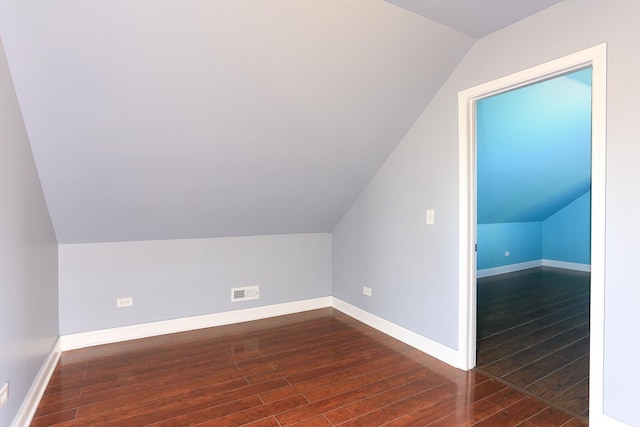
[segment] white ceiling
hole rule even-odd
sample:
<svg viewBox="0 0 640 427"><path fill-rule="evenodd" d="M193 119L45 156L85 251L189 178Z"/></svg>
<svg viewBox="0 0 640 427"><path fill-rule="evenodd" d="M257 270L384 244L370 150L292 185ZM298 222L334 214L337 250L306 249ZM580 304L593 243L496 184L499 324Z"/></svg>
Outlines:
<svg viewBox="0 0 640 427"><path fill-rule="evenodd" d="M53 223L60 243L185 238L330 231L338 221L474 42L476 25L455 30L381 0L218 0L56 0L0 0L0 30ZM476 18L493 22L497 14L502 27L506 15L486 8ZM434 18L450 12L450 1L435 2ZM507 2L520 4L518 12L530 13L529 2ZM463 12L455 22L456 27L467 22ZM511 9L511 20L523 18ZM478 1L465 0L467 7Z"/></svg>

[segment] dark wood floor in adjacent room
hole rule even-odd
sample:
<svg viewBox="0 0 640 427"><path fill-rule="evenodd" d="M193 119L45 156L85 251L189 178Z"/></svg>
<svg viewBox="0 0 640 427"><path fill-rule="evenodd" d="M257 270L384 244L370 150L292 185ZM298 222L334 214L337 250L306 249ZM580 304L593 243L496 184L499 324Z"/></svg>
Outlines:
<svg viewBox="0 0 640 427"><path fill-rule="evenodd" d="M582 422L527 395L476 371L457 370L358 322L331 308L264 320L64 352L34 418L32 426L253 426L422 426L582 426Z"/></svg>
<svg viewBox="0 0 640 427"><path fill-rule="evenodd" d="M584 421L588 416L590 273L543 267L478 279L478 322L477 365L479 370L495 376L563 408Z"/></svg>

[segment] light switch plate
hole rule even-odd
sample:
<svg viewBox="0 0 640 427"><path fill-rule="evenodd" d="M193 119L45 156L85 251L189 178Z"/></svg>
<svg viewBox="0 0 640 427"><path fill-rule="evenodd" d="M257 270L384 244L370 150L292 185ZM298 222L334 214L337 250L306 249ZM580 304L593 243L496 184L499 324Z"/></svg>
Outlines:
<svg viewBox="0 0 640 427"><path fill-rule="evenodd" d="M429 225L434 225L435 223L435 211L432 209L427 209L426 212L426 224Z"/></svg>

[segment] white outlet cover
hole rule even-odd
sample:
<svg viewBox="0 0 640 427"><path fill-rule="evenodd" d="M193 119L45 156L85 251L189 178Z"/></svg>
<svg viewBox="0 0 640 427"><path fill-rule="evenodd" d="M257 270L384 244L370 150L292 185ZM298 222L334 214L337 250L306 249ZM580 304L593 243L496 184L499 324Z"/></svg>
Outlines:
<svg viewBox="0 0 640 427"><path fill-rule="evenodd" d="M133 305L133 298L131 297L125 297L123 298L117 298L116 304L117 308L119 308L128 307Z"/></svg>

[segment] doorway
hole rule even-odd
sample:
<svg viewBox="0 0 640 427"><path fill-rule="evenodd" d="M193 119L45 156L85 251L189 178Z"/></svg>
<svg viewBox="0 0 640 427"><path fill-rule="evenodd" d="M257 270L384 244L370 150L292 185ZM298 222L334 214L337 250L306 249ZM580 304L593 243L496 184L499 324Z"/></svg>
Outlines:
<svg viewBox="0 0 640 427"><path fill-rule="evenodd" d="M591 139L591 67L478 100L476 104L476 125L477 285L477 370L521 389L586 421L588 404L589 326Z"/></svg>
<svg viewBox="0 0 640 427"><path fill-rule="evenodd" d="M590 355L589 392L590 396L589 411L591 421L596 423L607 419L603 412L604 295L605 190L606 94L606 45L603 44L464 91L459 93L460 163L459 283L459 332L458 351L461 358L460 364L468 370L476 366L476 306L477 302L476 275L476 170L475 166L476 146L476 104L479 100L528 85L589 67L593 69L592 102L592 135L591 242Z"/></svg>

